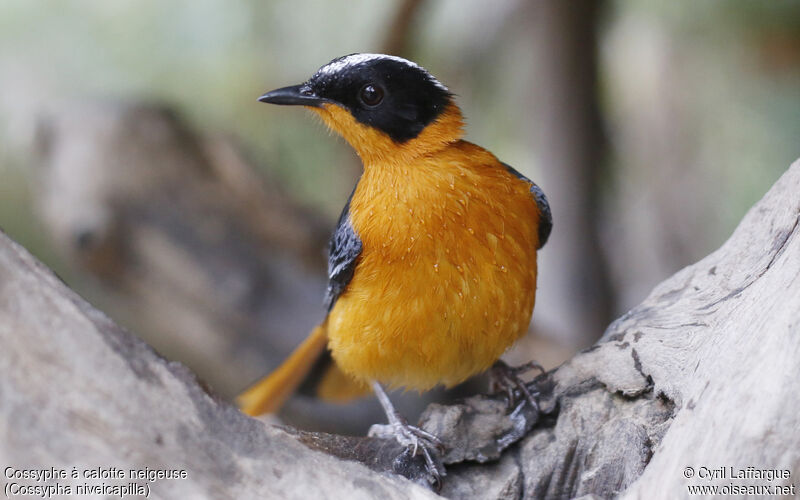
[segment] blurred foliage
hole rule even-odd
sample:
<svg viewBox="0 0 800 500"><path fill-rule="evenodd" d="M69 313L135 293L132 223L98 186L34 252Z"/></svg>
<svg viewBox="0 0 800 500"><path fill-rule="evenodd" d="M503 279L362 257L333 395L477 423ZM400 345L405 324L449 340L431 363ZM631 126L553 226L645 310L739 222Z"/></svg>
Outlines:
<svg viewBox="0 0 800 500"><path fill-rule="evenodd" d="M718 212L707 217L711 237L695 250L697 259L710 252L729 235L747 209L761 197L792 161L800 157L800 21L800 1L717 0L705 2L664 2L656 0L616 0L609 21L612 26L621 18L637 18L649 32L656 32L669 47L667 51L676 55L676 75L664 75L672 80L669 84L683 86L678 91L683 100L682 108L689 111L691 128L683 131L682 138L693 156L694 168L704 177L707 195L714 202L709 205ZM634 37L627 43L634 44L641 41ZM612 109L615 104L613 100L606 105Z"/></svg>
<svg viewBox="0 0 800 500"><path fill-rule="evenodd" d="M341 162L343 154L333 141L326 141L301 113L269 110L254 101L263 91L304 78L316 67L339 54L361 50L376 38L381 25L374 20L385 18L391 3L349 2L348 17L342 25L328 22L338 14L334 5L311 1L251 2L211 0L167 2L126 0L111 2L76 1L48 3L11 0L0 4L0 58L21 61L42 80L55 84L53 97L78 96L156 100L177 104L200 128L230 131L245 142L262 163L281 172L302 197L331 206L339 204L337 192L349 190L331 166ZM351 24L359 29L342 29Z"/></svg>

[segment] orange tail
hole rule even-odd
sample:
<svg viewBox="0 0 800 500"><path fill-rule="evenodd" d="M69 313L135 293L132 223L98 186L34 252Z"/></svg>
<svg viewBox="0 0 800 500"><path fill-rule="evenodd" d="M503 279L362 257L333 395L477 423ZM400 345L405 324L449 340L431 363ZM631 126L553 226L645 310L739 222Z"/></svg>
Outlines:
<svg viewBox="0 0 800 500"><path fill-rule="evenodd" d="M273 372L260 380L248 389L237 398L237 403L242 411L248 415L255 416L265 413L274 413L278 411L288 398L297 388L308 374L316 361L325 349L327 343L326 322L323 323L314 328L308 338Z"/></svg>
<svg viewBox="0 0 800 500"><path fill-rule="evenodd" d="M308 338L294 350L290 356L274 371L251 386L237 398L237 404L244 413L253 416L268 413L276 413L304 381L308 376L324 352L327 344L327 326L324 322L312 330ZM339 402L344 402L364 395L370 392L369 386L344 374L328 356L328 366L324 366L322 378L317 384L317 395L323 399Z"/></svg>

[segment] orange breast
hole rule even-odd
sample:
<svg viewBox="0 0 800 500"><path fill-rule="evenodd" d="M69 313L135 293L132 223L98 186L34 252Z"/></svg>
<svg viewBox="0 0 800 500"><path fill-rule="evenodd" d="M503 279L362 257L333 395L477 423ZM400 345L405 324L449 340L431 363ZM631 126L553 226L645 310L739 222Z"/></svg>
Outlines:
<svg viewBox="0 0 800 500"><path fill-rule="evenodd" d="M351 221L364 246L354 276L328 316L328 334L332 355L343 370L355 377L424 391L438 384L452 385L486 369L527 330L535 300L538 209L526 183L509 174L493 155L475 145L462 141L431 156L423 157L408 165L367 165L350 203Z"/></svg>

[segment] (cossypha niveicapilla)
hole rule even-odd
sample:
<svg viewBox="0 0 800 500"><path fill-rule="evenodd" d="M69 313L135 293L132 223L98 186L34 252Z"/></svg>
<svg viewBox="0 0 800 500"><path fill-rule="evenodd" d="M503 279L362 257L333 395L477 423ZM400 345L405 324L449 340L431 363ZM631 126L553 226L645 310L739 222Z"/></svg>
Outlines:
<svg viewBox="0 0 800 500"><path fill-rule="evenodd" d="M494 366L513 398L515 388L529 404L537 404L518 377L519 371L497 361L504 352L527 331L534 305L537 273L537 250L545 244L552 227L550 208L543 191L534 183L484 149L463 139L463 119L450 91L422 67L399 57L376 54L353 54L332 60L304 83L267 92L259 100L266 103L306 106L355 148L363 163L364 171L343 210L330 243L325 319L279 368L246 391L238 400L244 412L253 415L276 411L328 351L335 363L320 380L320 395L339 400L374 389L390 421L382 430L391 433L399 442L423 453L433 481L438 481L443 471L432 458L439 439L407 423L394 409L382 386L427 390L441 383L449 387Z"/></svg>

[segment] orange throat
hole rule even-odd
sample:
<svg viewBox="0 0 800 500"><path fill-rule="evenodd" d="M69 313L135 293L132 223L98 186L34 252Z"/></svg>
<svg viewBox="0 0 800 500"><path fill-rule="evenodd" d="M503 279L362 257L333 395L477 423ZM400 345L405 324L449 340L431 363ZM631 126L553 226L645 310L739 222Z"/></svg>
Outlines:
<svg viewBox="0 0 800 500"><path fill-rule="evenodd" d="M377 164L388 164L401 165L409 163L421 155L434 153L459 140L463 135L463 117L459 108L451 102L433 123L428 124L418 136L403 143L396 142L383 132L368 125L358 122L347 109L333 104L326 104L318 108L308 108L317 113L328 127L339 134L355 149L365 166Z"/></svg>

